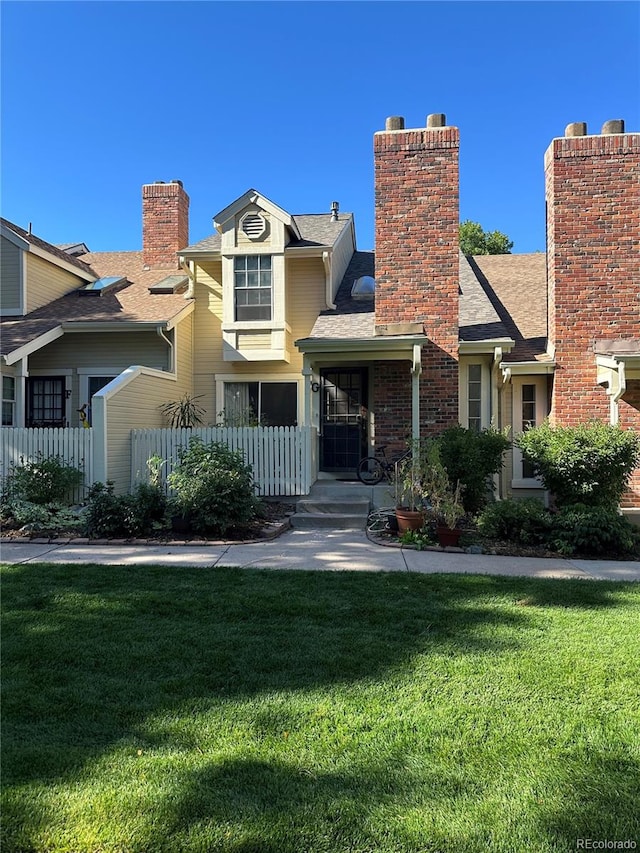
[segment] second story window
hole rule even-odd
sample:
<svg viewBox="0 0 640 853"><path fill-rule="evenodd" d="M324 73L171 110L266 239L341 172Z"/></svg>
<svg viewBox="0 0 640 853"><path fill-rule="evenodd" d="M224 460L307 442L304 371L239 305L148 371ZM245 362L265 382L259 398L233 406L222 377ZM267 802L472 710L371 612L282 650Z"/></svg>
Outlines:
<svg viewBox="0 0 640 853"><path fill-rule="evenodd" d="M272 320L272 268L270 255L247 255L234 257L234 285L235 321Z"/></svg>

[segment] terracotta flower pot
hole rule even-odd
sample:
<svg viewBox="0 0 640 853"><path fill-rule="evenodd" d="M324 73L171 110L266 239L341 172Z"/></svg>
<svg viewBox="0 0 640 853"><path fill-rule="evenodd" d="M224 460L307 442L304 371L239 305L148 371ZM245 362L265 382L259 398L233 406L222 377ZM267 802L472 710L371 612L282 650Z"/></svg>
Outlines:
<svg viewBox="0 0 640 853"><path fill-rule="evenodd" d="M458 546L460 538L463 532L461 529L456 528L452 529L444 526L438 525L436 528L436 533L439 544L443 547L451 546L456 547Z"/></svg>
<svg viewBox="0 0 640 853"><path fill-rule="evenodd" d="M424 513L421 511L415 511L403 508L397 508L395 513L398 523L398 527L400 534L409 530L420 530L424 524Z"/></svg>

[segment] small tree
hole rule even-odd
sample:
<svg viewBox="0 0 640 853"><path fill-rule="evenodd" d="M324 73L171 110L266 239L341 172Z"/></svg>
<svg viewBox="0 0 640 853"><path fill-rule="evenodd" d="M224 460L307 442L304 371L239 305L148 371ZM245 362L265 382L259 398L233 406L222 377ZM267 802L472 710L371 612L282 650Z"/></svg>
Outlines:
<svg viewBox="0 0 640 853"><path fill-rule="evenodd" d="M503 433L494 429L484 429L480 431L466 429L461 426L455 426L447 429L438 436L437 441L442 461L452 483L459 482L463 488L461 498L466 512L474 513L482 508L493 489L491 477L502 469L504 452L509 448L510 442Z"/></svg>
<svg viewBox="0 0 640 853"><path fill-rule="evenodd" d="M175 492L174 506L180 514L190 519L194 530L202 533L224 535L228 529L245 524L256 517L261 502L255 495L251 466L247 465L241 452L231 450L224 443L214 442L205 445L199 438L193 437L188 448L180 449L178 463L168 478L169 485Z"/></svg>
<svg viewBox="0 0 640 853"><path fill-rule="evenodd" d="M462 253L466 255L483 255L510 254L514 243L506 235L499 231L485 232L481 225L470 220L466 220L460 224L459 233L459 242Z"/></svg>
<svg viewBox="0 0 640 853"><path fill-rule="evenodd" d="M616 509L628 485L631 474L640 461L640 436L633 431L597 422L582 424L577 427L552 427L546 422L530 429L517 438L516 442L526 460L532 464L535 473L540 476L545 486L554 496L559 507L579 504Z"/></svg>

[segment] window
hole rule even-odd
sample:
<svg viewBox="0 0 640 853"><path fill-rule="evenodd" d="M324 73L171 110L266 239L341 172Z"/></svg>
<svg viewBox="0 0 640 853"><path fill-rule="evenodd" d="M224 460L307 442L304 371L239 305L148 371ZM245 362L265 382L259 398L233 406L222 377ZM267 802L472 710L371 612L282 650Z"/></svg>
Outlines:
<svg viewBox="0 0 640 853"><path fill-rule="evenodd" d="M3 376L2 379L2 426L13 426L15 423L15 381L14 377Z"/></svg>
<svg viewBox="0 0 640 853"><path fill-rule="evenodd" d="M468 429L480 432L482 428L482 364L469 364L468 369L467 392L468 414Z"/></svg>
<svg viewBox="0 0 640 853"><path fill-rule="evenodd" d="M521 392L521 402L522 430L525 431L530 428L536 426L536 384L523 384ZM533 467L529 461L522 460L522 475L523 479L530 479L535 477Z"/></svg>
<svg viewBox="0 0 640 853"><path fill-rule="evenodd" d="M515 436L543 422L547 414L547 381L546 376L513 377L512 383L513 391L513 430ZM521 450L513 443L513 471L512 488L543 488L541 481L534 474L532 466L523 459Z"/></svg>
<svg viewBox="0 0 640 853"><path fill-rule="evenodd" d="M250 255L246 256L235 256L234 261L234 283L235 321L272 320L272 267L270 255Z"/></svg>
<svg viewBox="0 0 640 853"><path fill-rule="evenodd" d="M27 380L27 427L66 427L65 412L65 379L61 377L32 377Z"/></svg>
<svg viewBox="0 0 640 853"><path fill-rule="evenodd" d="M265 426L297 426L297 382L224 382L224 423L229 426L253 426L259 424Z"/></svg>

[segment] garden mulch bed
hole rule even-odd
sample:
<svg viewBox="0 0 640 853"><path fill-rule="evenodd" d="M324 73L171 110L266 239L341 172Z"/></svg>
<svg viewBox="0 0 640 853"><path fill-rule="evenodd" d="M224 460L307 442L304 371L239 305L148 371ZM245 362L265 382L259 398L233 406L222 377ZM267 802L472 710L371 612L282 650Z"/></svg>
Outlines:
<svg viewBox="0 0 640 853"><path fill-rule="evenodd" d="M53 544L74 544L165 545L187 545L191 544L212 545L260 542L274 539L290 527L290 517L296 509L294 504L282 501L265 501L262 517L240 528L230 529L224 538L210 538L194 533L178 533L168 530L147 537L117 538L88 538L80 531L33 530L15 529L2 529L0 537L0 542L14 543Z"/></svg>

